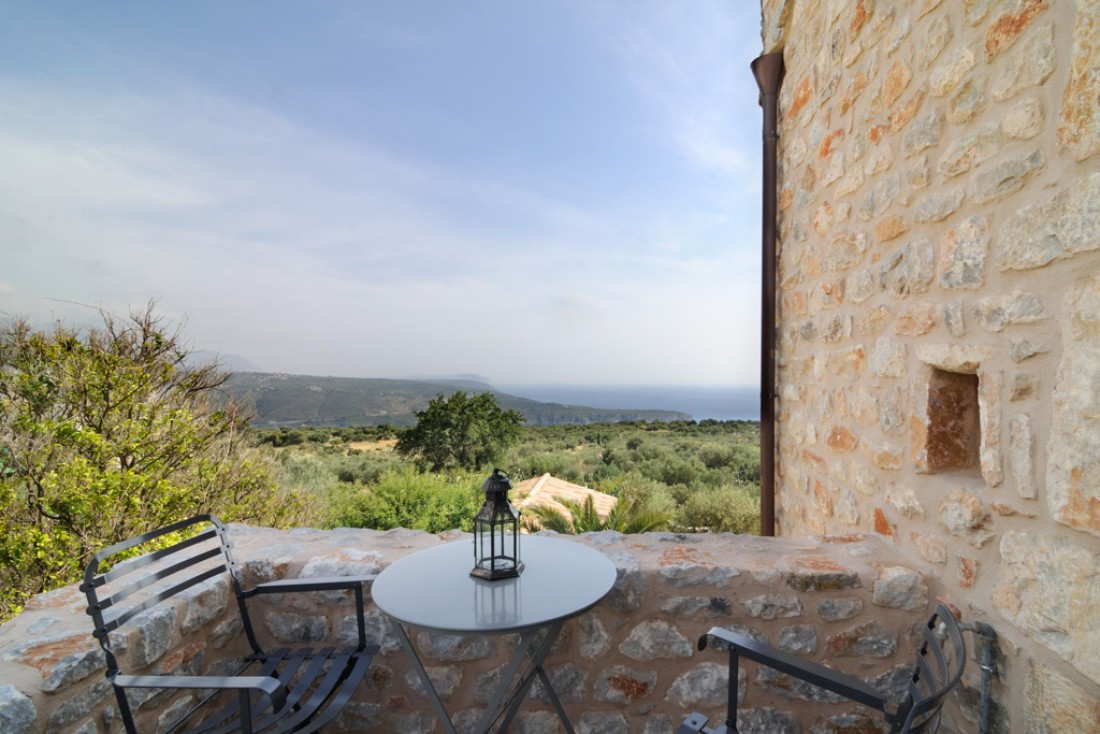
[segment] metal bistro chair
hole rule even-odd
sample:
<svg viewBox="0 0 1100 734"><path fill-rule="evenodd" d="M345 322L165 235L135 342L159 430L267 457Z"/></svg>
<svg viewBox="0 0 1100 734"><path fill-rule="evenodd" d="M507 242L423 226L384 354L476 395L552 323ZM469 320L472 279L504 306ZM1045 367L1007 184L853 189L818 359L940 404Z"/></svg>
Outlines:
<svg viewBox="0 0 1100 734"><path fill-rule="evenodd" d="M195 691L185 706L175 702L170 709L185 709L158 731L177 732L281 734L285 732L315 732L339 713L365 676L378 646L366 646L362 584L371 582L374 576L292 579L264 583L245 591L241 587L226 527L214 516L202 515L123 541L97 553L87 567L81 590L87 594L88 613L94 620L94 634L106 654L106 675L115 690L123 723L130 734L139 734L132 711L162 688ZM135 669L151 664L143 659L151 640L136 645L126 635L142 622L138 615L173 604L181 594L214 578L223 578L234 593L241 622L252 652L244 657L220 662L236 671L227 675L192 675L187 669L160 671L155 665L149 674L132 675L122 673L115 653L127 652ZM348 649L296 647L265 651L258 643L245 600L261 594L328 591L353 590L358 622L358 644Z"/></svg>
<svg viewBox="0 0 1100 734"><path fill-rule="evenodd" d="M891 709L887 694L872 687L862 680L822 665L802 659L740 634L721 628L713 628L698 640L698 648L704 650L711 638L729 647L729 683L727 718L723 725L713 728L706 727L707 717L695 712L678 729L677 734L737 734L738 662L740 657L744 657L867 706L882 714L891 734L904 733L935 732L939 727L941 710L945 697L960 679L966 662L965 644L960 626L945 605L940 604L923 629L923 637L906 697L896 709Z"/></svg>

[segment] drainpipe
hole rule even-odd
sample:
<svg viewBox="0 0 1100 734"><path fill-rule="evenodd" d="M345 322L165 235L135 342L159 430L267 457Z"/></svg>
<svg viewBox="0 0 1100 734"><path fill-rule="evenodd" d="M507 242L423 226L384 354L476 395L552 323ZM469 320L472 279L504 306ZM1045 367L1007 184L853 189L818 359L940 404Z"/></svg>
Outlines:
<svg viewBox="0 0 1100 734"><path fill-rule="evenodd" d="M777 221L777 125L778 93L784 69L781 51L761 55L750 64L760 90L760 103L763 109L763 173L762 264L761 384L761 536L775 535L775 407L777 397L775 383Z"/></svg>
<svg viewBox="0 0 1100 734"><path fill-rule="evenodd" d="M970 623L960 623L960 628L973 633L979 638L981 647L979 655L979 667L982 669L979 712L979 734L988 734L991 730L991 678L997 673L995 656L997 644L997 635L994 629L986 623L977 621Z"/></svg>

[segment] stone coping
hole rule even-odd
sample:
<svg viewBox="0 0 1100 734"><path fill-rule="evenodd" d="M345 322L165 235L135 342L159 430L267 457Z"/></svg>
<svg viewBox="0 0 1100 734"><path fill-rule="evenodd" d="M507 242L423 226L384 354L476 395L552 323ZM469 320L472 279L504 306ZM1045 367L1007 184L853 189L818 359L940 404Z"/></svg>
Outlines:
<svg viewBox="0 0 1100 734"><path fill-rule="evenodd" d="M595 609L568 623L546 667L578 732L671 732L694 709L715 717L723 713L728 674L723 653L696 650L695 639L715 625L746 632L884 686L901 687L909 674L916 629L930 607L928 581L878 537L857 535L820 539L766 538L737 535L604 532L562 537L605 552L618 569L614 590ZM92 638L81 592L74 585L33 598L23 613L0 628L0 729L7 733L97 734L121 730L113 693L103 674L103 655ZM441 543L471 538L456 531L436 535L413 530L272 530L233 525L231 535L246 585L276 578L374 574L399 557ZM216 672L220 661L246 652L227 584L215 580L187 595L168 619L150 618L126 644L148 662L145 671ZM441 732L432 709L383 615L368 601L368 636L381 646L369 684L363 686L333 731ZM415 633L414 638L429 671L461 731L469 727L484 704L514 639ZM260 635L273 643L355 639L354 609L345 592L256 598L252 614ZM836 716L835 729L857 706L833 703L823 692L749 665L745 715L769 731L801 731ZM513 725L517 731L552 732L560 729L548 700L537 686ZM145 698L137 712L149 732L186 700L186 694L163 693Z"/></svg>

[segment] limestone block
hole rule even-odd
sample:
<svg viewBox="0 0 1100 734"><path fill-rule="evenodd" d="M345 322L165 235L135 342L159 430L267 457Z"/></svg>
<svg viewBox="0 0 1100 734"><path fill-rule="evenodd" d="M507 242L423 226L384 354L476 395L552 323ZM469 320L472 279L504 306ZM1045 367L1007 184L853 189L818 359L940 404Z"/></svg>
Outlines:
<svg viewBox="0 0 1100 734"><path fill-rule="evenodd" d="M1001 442L1003 377L1000 372L980 371L979 376L978 401L980 424L980 440L979 455L982 475L989 487L995 487L1001 484L1004 475Z"/></svg>
<svg viewBox="0 0 1100 734"><path fill-rule="evenodd" d="M1046 159L1041 150L1024 155L1015 156L1003 159L986 167L975 175L969 194L973 202L982 204L1000 200L1022 189L1026 181L1034 176L1046 166Z"/></svg>
<svg viewBox="0 0 1100 734"><path fill-rule="evenodd" d="M1038 395L1041 383L1039 375L1031 373L1016 373L1013 378L1010 395L1010 400L1015 402L1033 398Z"/></svg>
<svg viewBox="0 0 1100 734"><path fill-rule="evenodd" d="M141 668L161 658L171 647L177 614L175 607L159 605L133 618L133 625L139 630L134 647L132 662L136 668Z"/></svg>
<svg viewBox="0 0 1100 734"><path fill-rule="evenodd" d="M898 195L900 190L900 178L895 175L885 177L878 181L868 192L857 211L857 215L861 220L868 221L882 215Z"/></svg>
<svg viewBox="0 0 1100 734"><path fill-rule="evenodd" d="M951 335L955 337L960 337L964 336L966 332L962 300L958 299L947 304L944 308L944 323Z"/></svg>
<svg viewBox="0 0 1100 734"><path fill-rule="evenodd" d="M1001 122L1001 132L1010 139L1025 140L1032 139L1042 132L1045 121L1045 115L1042 104L1038 97L1033 96L1024 98L1010 109Z"/></svg>
<svg viewBox="0 0 1100 734"><path fill-rule="evenodd" d="M929 562L941 565L945 565L947 560L947 554L946 545L941 537L937 535L927 535L914 532L910 534L910 538L916 546L922 558Z"/></svg>
<svg viewBox="0 0 1100 734"><path fill-rule="evenodd" d="M1100 344L1100 274L1072 284L1063 300L1060 323L1062 350L1053 391L1053 410L1050 437L1047 443L1046 492L1049 507L1054 519L1071 527L1100 536L1100 433Z"/></svg>
<svg viewBox="0 0 1100 734"><path fill-rule="evenodd" d="M972 311L976 321L984 328L991 332L997 333L1012 325L1034 323L1047 318L1041 299L1034 294L1015 290L1008 293L1001 293L979 299L973 304Z"/></svg>
<svg viewBox="0 0 1100 734"><path fill-rule="evenodd" d="M924 507L911 487L907 485L892 484L886 492L886 499L901 516L909 518L923 517L925 513Z"/></svg>
<svg viewBox="0 0 1100 734"><path fill-rule="evenodd" d="M982 112L987 104L986 95L986 83L984 77L974 77L966 81L958 90L949 102L946 115L947 121L953 124L961 124L969 122Z"/></svg>
<svg viewBox="0 0 1100 734"><path fill-rule="evenodd" d="M1076 160L1082 161L1097 153L1100 148L1100 76L1096 72L1100 57L1100 6L1093 0L1077 0L1070 73L1064 92L1057 133L1058 142L1061 147L1070 151Z"/></svg>
<svg viewBox="0 0 1100 734"><path fill-rule="evenodd" d="M587 674L577 666L571 663L547 667L546 672L550 680L551 686L563 701L578 702L583 701L586 695L587 687ZM536 700L548 702L549 697L540 680L536 680L531 689L531 695Z"/></svg>
<svg viewBox="0 0 1100 734"><path fill-rule="evenodd" d="M893 320L893 313L890 307L884 305L880 305L874 308L863 311L860 316L856 331L862 336L872 336L877 335L887 328Z"/></svg>
<svg viewBox="0 0 1100 734"><path fill-rule="evenodd" d="M929 92L934 97L943 97L957 87L974 67L976 63L976 56L970 46L958 46L932 70L929 77Z"/></svg>
<svg viewBox="0 0 1100 734"><path fill-rule="evenodd" d="M704 662L675 679L669 688L665 700L684 709L713 708L725 705L729 682L729 670L727 665L710 662ZM744 669L740 668L738 674L738 700L743 700L745 688L743 683L745 675Z"/></svg>
<svg viewBox="0 0 1100 734"><path fill-rule="evenodd" d="M751 598L741 603L752 617L763 619L789 618L801 616L803 612L803 607L800 599L796 596L783 595L774 593L768 593Z"/></svg>
<svg viewBox="0 0 1100 734"><path fill-rule="evenodd" d="M812 625L795 625L782 628L778 636L776 646L787 653L806 656L815 652L818 644L817 629Z"/></svg>
<svg viewBox="0 0 1100 734"><path fill-rule="evenodd" d="M848 300L853 303L858 304L862 303L872 296L875 292L875 284L874 279L870 270L861 270L851 275L848 279Z"/></svg>
<svg viewBox="0 0 1100 734"><path fill-rule="evenodd" d="M934 328L939 319L940 312L938 306L929 302L921 302L906 309L899 314L896 327L896 334L904 336L919 336L925 334Z"/></svg>
<svg viewBox="0 0 1100 734"><path fill-rule="evenodd" d="M900 58L895 58L882 81L882 88L879 94L883 106L888 108L892 107L913 79L913 70Z"/></svg>
<svg viewBox="0 0 1100 734"><path fill-rule="evenodd" d="M220 577L211 579L178 595L187 601L187 605L181 625L181 632L188 635L202 626L220 617L228 608L230 586L228 578Z"/></svg>
<svg viewBox="0 0 1100 734"><path fill-rule="evenodd" d="M452 665L448 666L424 666L434 689L443 700L448 700L461 683L462 679L462 670L459 666ZM427 693L419 676L414 670L410 670L406 673L405 682L414 693L426 697Z"/></svg>
<svg viewBox="0 0 1100 734"><path fill-rule="evenodd" d="M47 731L59 731L81 720L89 715L105 702L109 698L114 699L114 694L109 681L104 679L89 687L84 689L79 693L60 702L49 716L47 724Z"/></svg>
<svg viewBox="0 0 1100 734"><path fill-rule="evenodd" d="M1048 6L1048 0L1021 0L1017 2L1008 4L987 28L985 43L985 51L986 61L991 61L1006 49L1012 46L1028 27Z"/></svg>
<svg viewBox="0 0 1100 734"><path fill-rule="evenodd" d="M963 6L965 10L965 17L968 24L974 27L985 18L993 7L999 4L999 0L963 0Z"/></svg>
<svg viewBox="0 0 1100 734"><path fill-rule="evenodd" d="M622 551L613 550L605 552L616 568L616 580L604 603L617 611L632 611L640 606L646 593L648 584L640 569L637 558L630 554Z"/></svg>
<svg viewBox="0 0 1100 734"><path fill-rule="evenodd" d="M994 250L999 270L1027 270L1043 266L1052 261L1099 249L1100 239L1096 234L1100 229L1100 172L1095 172L1070 182L1051 197L1023 208L1005 223L998 235Z"/></svg>
<svg viewBox="0 0 1100 734"><path fill-rule="evenodd" d="M962 187L949 190L936 190L930 193L919 202L913 219L918 223L937 222L942 221L958 210L961 206L965 197L965 191Z"/></svg>
<svg viewBox="0 0 1100 734"><path fill-rule="evenodd" d="M661 611L673 617L682 618L710 619L730 616L732 612L732 604L728 598L717 596L713 597L695 596L693 597L674 597L662 602Z"/></svg>
<svg viewBox="0 0 1100 734"><path fill-rule="evenodd" d="M838 452L849 452L855 449L858 445L859 439L851 430L844 426L840 425L835 425L830 430L827 436L826 441L830 448Z"/></svg>
<svg viewBox="0 0 1100 734"><path fill-rule="evenodd" d="M992 97L998 101L1004 101L1012 98L1025 89L1043 84L1056 68L1056 52L1054 41L1053 24L1047 23L1041 26L1017 49L1013 51L1011 58L994 73L991 88Z"/></svg>
<svg viewBox="0 0 1100 734"><path fill-rule="evenodd" d="M641 622L633 628L627 638L619 647L619 652L633 660L648 661L659 659L687 658L692 656L694 647L691 641L674 626L663 620Z"/></svg>
<svg viewBox="0 0 1100 734"><path fill-rule="evenodd" d="M479 635L460 635L430 632L422 632L417 634L417 643L424 659L442 662L453 662L485 659L493 656L496 652L496 639Z"/></svg>
<svg viewBox="0 0 1100 734"><path fill-rule="evenodd" d="M940 524L950 533L966 540L979 549L993 538L993 533L986 528L986 523L989 519L989 512L977 496L963 490L957 490L942 500L939 507L940 515Z"/></svg>
<svg viewBox="0 0 1100 734"><path fill-rule="evenodd" d="M1051 649L1093 681L1100 683L1100 627L1096 623L1096 610L1100 608L1100 578L1095 571L1100 565L1100 554L1074 542L1070 537L1041 533L1011 531L1005 534L1000 543L1000 572L993 595L993 603L999 613L1035 640Z"/></svg>
<svg viewBox="0 0 1100 734"><path fill-rule="evenodd" d="M788 586L798 591L816 591L839 590L851 588L858 588L862 586L858 573L827 558L807 557L795 559L792 563L793 568L786 581Z"/></svg>
<svg viewBox="0 0 1100 734"><path fill-rule="evenodd" d="M985 262L991 237L989 230L989 218L985 216L972 216L954 226L945 233L941 241L940 268L940 286L946 289L978 289L983 285Z"/></svg>
<svg viewBox="0 0 1100 734"><path fill-rule="evenodd" d="M1030 659L1024 693L1024 729L1035 734L1060 734L1064 732L1100 732L1100 701L1096 697L1050 667Z"/></svg>
<svg viewBox="0 0 1100 734"><path fill-rule="evenodd" d="M624 704L631 704L641 699L651 696L657 684L657 675L655 671L621 666L615 666L601 671L596 679L594 687L594 696L596 700Z"/></svg>
<svg viewBox="0 0 1100 734"><path fill-rule="evenodd" d="M267 630L277 639L286 642L317 642L327 640L330 633L329 621L326 616L318 615L300 614L292 612L273 612L266 615L264 619Z"/></svg>
<svg viewBox="0 0 1100 734"><path fill-rule="evenodd" d="M998 126L991 126L980 129L975 133L960 139L949 146L941 158L938 167L940 172L946 177L950 178L971 170L997 154L1002 149L1002 135Z"/></svg>
<svg viewBox="0 0 1100 734"><path fill-rule="evenodd" d="M882 392L881 405L879 424L883 432L888 435L900 434L904 429L904 421L903 416L906 411L903 392L899 387L890 387Z"/></svg>
<svg viewBox="0 0 1100 734"><path fill-rule="evenodd" d="M766 732L770 734L800 734L802 730L794 713L787 711L783 711L768 707L747 709L737 709L737 730L741 732Z"/></svg>
<svg viewBox="0 0 1100 734"><path fill-rule="evenodd" d="M951 27L949 18L941 15L932 20L928 25L918 46L918 66L922 69L927 69L932 65L953 37L953 31Z"/></svg>
<svg viewBox="0 0 1100 734"><path fill-rule="evenodd" d="M29 732L37 717L36 709L32 701L13 686L8 684L0 684L0 730L12 734L23 734Z"/></svg>
<svg viewBox="0 0 1100 734"><path fill-rule="evenodd" d="M1018 363L1037 355L1045 353L1049 351L1049 346L1044 342L1034 339L1025 337L1012 340L1010 344L1010 356L1013 361Z"/></svg>
<svg viewBox="0 0 1100 734"><path fill-rule="evenodd" d="M728 565L723 560L711 553L684 546L675 546L663 553L659 562L660 574L665 581L677 587L697 585L711 585L721 588L729 587L729 581L740 574L739 570Z"/></svg>
<svg viewBox="0 0 1100 734"><path fill-rule="evenodd" d="M43 676L39 686L40 690L52 693L62 690L98 671L102 671L106 665L106 659L103 651L92 637L85 632L45 634L24 641L5 651L0 659L25 665L38 669Z"/></svg>
<svg viewBox="0 0 1100 734"><path fill-rule="evenodd" d="M816 606L816 611L821 618L827 621L841 621L853 618L862 613L863 607L862 599L855 597L838 598L819 601Z"/></svg>
<svg viewBox="0 0 1100 734"><path fill-rule="evenodd" d="M876 620L828 636L826 643L827 655L839 657L863 657L884 658L893 655L897 648L898 637L896 632L884 627Z"/></svg>
<svg viewBox="0 0 1100 734"><path fill-rule="evenodd" d="M902 141L903 151L906 157L911 157L939 143L944 128L945 118L943 111L937 108L921 116L914 119L906 129Z"/></svg>
<svg viewBox="0 0 1100 734"><path fill-rule="evenodd" d="M892 340L887 337L879 337L876 341L874 349L870 356L869 363L872 374L884 377L900 377L904 375L905 369L906 344Z"/></svg>
<svg viewBox="0 0 1100 734"><path fill-rule="evenodd" d="M605 629L597 614L590 612L582 615L578 623L579 629L579 653L584 660L594 660L600 658L609 650L611 641L610 636Z"/></svg>
<svg viewBox="0 0 1100 734"><path fill-rule="evenodd" d="M901 566L888 566L880 570L880 575L873 585L872 603L877 606L910 610L926 608L928 601L928 586L923 576L914 570Z"/></svg>
<svg viewBox="0 0 1100 734"><path fill-rule="evenodd" d="M1010 469L1018 495L1025 499L1035 499L1037 495L1033 474L1032 451L1032 437L1030 425L1030 417L1026 414L1020 414L1013 417L1009 422L1010 438L1009 461Z"/></svg>

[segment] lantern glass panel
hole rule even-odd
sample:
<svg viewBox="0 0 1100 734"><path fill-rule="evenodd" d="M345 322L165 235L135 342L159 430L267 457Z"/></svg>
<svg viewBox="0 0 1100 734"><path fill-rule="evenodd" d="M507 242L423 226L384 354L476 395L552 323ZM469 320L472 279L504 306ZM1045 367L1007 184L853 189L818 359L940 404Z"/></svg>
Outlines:
<svg viewBox="0 0 1100 734"><path fill-rule="evenodd" d="M508 500L507 491L512 485L506 474L497 469L483 485L486 494L484 502L474 520L474 541L475 565L470 575L490 580L517 577L524 569L519 550L519 514Z"/></svg>

